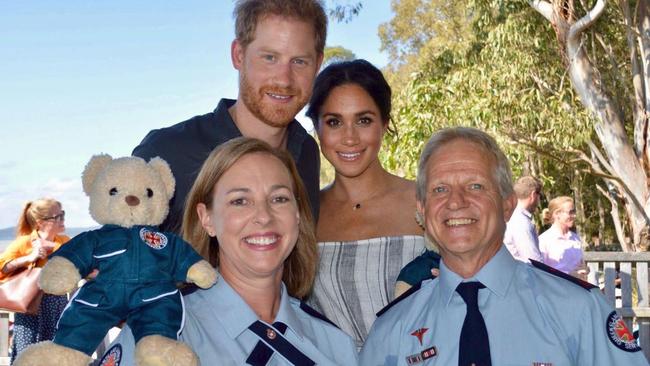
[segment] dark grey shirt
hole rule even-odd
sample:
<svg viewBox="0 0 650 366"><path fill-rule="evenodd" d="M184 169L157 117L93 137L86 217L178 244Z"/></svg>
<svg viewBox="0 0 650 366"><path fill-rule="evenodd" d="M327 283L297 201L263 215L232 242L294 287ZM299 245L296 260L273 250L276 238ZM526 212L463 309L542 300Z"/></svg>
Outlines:
<svg viewBox="0 0 650 366"><path fill-rule="evenodd" d="M157 155L168 162L176 181L175 193L170 203L170 212L166 219L160 227L162 231L180 232L185 201L187 196L204 161L214 148L231 139L242 136L228 111L235 101L230 99L222 99L214 112L194 117L186 121L164 128L150 131L138 146L134 149L132 154L143 158L147 161ZM320 157L318 147L314 139L297 121L293 120L288 127L287 149L295 160L298 171L306 187L315 221L319 211L319 191Z"/></svg>

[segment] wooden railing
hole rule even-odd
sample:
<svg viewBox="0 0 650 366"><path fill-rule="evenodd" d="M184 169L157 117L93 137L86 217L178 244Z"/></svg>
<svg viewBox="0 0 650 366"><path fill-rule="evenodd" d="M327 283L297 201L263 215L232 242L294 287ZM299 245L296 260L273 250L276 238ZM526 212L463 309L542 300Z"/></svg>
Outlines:
<svg viewBox="0 0 650 366"><path fill-rule="evenodd" d="M584 257L590 270L588 281L595 285L599 285L603 290L605 297L624 319L630 330L637 329L639 342L647 359L650 360L650 311L648 265L650 261L650 252L636 253L608 252L585 252ZM616 282L620 282L620 292L617 288Z"/></svg>
<svg viewBox="0 0 650 366"><path fill-rule="evenodd" d="M588 278L589 282L602 287L605 296L612 306L614 306L626 322L629 329L638 329L638 335L640 343L646 358L650 360L650 314L648 266L650 262L650 252L638 253L604 252L585 252L584 256L590 271ZM9 348L9 321L12 314L0 311L0 366L9 366L8 352ZM620 280L620 291L617 291L616 283L617 276Z"/></svg>

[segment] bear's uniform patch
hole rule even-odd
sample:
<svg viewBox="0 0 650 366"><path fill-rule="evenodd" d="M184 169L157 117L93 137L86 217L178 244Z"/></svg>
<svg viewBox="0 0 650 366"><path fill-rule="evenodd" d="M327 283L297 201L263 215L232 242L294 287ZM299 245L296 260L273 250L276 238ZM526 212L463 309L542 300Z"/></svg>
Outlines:
<svg viewBox="0 0 650 366"><path fill-rule="evenodd" d="M139 233L140 239L149 246L154 249L159 250L163 249L167 245L168 241L167 237L162 233L149 230L145 228L142 228Z"/></svg>
<svg viewBox="0 0 650 366"><path fill-rule="evenodd" d="M119 366L121 361L122 352L122 348L120 344L116 344L107 351L101 361L99 366Z"/></svg>
<svg viewBox="0 0 650 366"><path fill-rule="evenodd" d="M624 351L629 352L636 352L641 350L640 346L637 343L632 333L630 332L621 316L616 313L616 311L612 311L607 318L606 323L606 330L608 338L615 346Z"/></svg>

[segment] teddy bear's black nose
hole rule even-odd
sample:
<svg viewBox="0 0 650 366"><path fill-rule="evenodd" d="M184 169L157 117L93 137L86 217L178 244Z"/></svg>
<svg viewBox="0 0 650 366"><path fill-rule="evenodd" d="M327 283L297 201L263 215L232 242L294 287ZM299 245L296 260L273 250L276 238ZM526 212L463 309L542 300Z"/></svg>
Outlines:
<svg viewBox="0 0 650 366"><path fill-rule="evenodd" d="M129 195L125 197L125 199L126 203L130 206L135 206L139 205L140 201L137 197L132 195Z"/></svg>

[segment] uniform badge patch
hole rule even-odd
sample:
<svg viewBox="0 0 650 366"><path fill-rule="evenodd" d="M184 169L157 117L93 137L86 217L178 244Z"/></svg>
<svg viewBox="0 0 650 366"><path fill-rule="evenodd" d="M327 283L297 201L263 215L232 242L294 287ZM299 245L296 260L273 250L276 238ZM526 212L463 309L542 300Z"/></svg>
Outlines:
<svg viewBox="0 0 650 366"><path fill-rule="evenodd" d="M423 336L428 330L428 328L419 328L411 333L410 335L417 337L421 346L423 345Z"/></svg>
<svg viewBox="0 0 650 366"><path fill-rule="evenodd" d="M415 365L424 362L424 361L437 355L437 351L434 345L420 352L406 357L407 366L408 365Z"/></svg>
<svg viewBox="0 0 650 366"><path fill-rule="evenodd" d="M640 346L637 343L632 333L628 329L623 319L614 311L612 311L607 318L606 325L607 336L612 343L621 350L628 352L636 352L641 350Z"/></svg>
<svg viewBox="0 0 650 366"><path fill-rule="evenodd" d="M98 366L119 366L121 361L122 349L121 344L116 344L107 351Z"/></svg>
<svg viewBox="0 0 650 366"><path fill-rule="evenodd" d="M139 233L141 240L149 246L154 249L158 250L162 249L167 245L168 241L167 237L163 233L157 232L152 231L145 228L142 228Z"/></svg>

